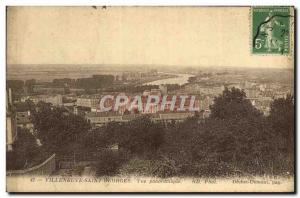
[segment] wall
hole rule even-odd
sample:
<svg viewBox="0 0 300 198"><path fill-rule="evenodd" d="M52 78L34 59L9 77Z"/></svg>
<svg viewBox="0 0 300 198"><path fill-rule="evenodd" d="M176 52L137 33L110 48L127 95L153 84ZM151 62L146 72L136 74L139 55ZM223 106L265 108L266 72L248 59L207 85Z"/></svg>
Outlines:
<svg viewBox="0 0 300 198"><path fill-rule="evenodd" d="M56 169L55 154L54 154L42 163L36 166L27 169L21 170L19 170L7 171L7 176L24 176L37 175L39 176L44 175L48 175L52 174L55 170Z"/></svg>

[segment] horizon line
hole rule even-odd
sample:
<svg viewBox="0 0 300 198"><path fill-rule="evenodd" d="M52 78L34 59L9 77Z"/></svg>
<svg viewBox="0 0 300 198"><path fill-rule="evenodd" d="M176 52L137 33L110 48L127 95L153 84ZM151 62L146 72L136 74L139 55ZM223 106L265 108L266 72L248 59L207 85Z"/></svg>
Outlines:
<svg viewBox="0 0 300 198"><path fill-rule="evenodd" d="M84 65L89 66L97 66L95 65L102 66L114 65L123 66L145 66L152 67L156 66L175 67L182 67L178 69L182 69L187 68L189 67L196 68L209 68L216 67L215 69L260 69L277 69L294 70L294 66L293 68L279 67L270 67L248 66L244 67L240 66L217 66L209 65L205 66L201 65L178 65L158 64L130 64L110 63L73 63L59 63L55 64L51 63L27 63L25 64L6 64L6 67L10 65L14 65L18 66L25 65L37 66L56 65L73 65L80 66Z"/></svg>

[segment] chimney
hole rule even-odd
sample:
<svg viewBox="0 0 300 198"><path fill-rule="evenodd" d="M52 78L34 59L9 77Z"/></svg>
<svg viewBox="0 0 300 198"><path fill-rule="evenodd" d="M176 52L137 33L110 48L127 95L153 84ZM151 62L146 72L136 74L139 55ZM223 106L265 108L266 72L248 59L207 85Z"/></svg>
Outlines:
<svg viewBox="0 0 300 198"><path fill-rule="evenodd" d="M10 105L12 105L12 93L11 88L8 89L9 95L9 96L8 100Z"/></svg>

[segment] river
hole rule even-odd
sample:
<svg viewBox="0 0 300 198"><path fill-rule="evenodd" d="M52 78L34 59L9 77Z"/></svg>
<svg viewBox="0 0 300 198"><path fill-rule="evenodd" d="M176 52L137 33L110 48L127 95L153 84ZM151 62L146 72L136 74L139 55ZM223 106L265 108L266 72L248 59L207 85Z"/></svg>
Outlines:
<svg viewBox="0 0 300 198"><path fill-rule="evenodd" d="M167 78L145 83L142 85L153 85L170 84L175 84L182 85L188 83L188 80L189 78L194 76L195 75L187 74L180 74L168 73L164 73L167 74L175 75L178 77Z"/></svg>

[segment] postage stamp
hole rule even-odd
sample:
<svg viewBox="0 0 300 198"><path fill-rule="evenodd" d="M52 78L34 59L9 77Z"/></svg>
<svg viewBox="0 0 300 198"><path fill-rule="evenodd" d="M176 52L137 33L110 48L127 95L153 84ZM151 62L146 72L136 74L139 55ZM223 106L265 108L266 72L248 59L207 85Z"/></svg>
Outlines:
<svg viewBox="0 0 300 198"><path fill-rule="evenodd" d="M290 48L291 38L290 32L291 16L292 18L290 7L254 7L251 9L252 19L252 35L251 44L252 44L251 48L253 54L280 54L285 55L289 54L291 50Z"/></svg>

